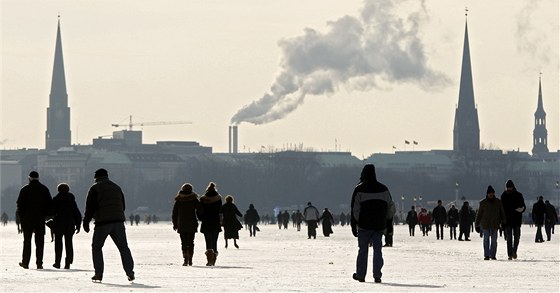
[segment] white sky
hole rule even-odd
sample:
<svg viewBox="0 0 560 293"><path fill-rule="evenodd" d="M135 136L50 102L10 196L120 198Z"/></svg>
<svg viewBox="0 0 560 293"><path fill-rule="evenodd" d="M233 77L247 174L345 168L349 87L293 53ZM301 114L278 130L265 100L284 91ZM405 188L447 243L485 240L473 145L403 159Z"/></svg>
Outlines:
<svg viewBox="0 0 560 293"><path fill-rule="evenodd" d="M54 269L54 244L46 237L43 270L36 270L33 245L30 267L27 271L17 265L21 260L22 234L17 234L14 222L0 228L0 266L0 291L5 292L368 292L558 292L560 278L560 263L558 226L550 242L534 243L535 229L523 225L517 260L508 261L504 238L498 240L496 261L483 261L482 237L471 233L471 242L450 241L448 229L444 230L445 240L436 240L435 227L428 237L423 237L417 226L415 237L408 237L408 226L395 226L394 247L383 249L384 262L382 284L373 283L371 249L365 284L352 280L357 252L357 243L348 226L335 226L329 238L323 237L321 227L317 231L317 239L308 241L305 225L299 233L289 224L288 230L279 230L276 225L261 225L257 237L250 238L247 230L240 230L239 248L224 248L223 233L219 236L218 245L219 255L215 267L206 267L204 236L200 232L195 235L193 267L183 267L179 235L173 231L170 222L127 227L127 239L134 259L136 279L132 284L126 280L116 245L108 238L103 249L105 268L102 284L93 283L89 280L94 273L91 258L91 242L93 229L89 234L82 232L74 236L74 261L70 270Z"/></svg>
<svg viewBox="0 0 560 293"><path fill-rule="evenodd" d="M281 69L283 52L278 42L303 36L306 27L325 35L329 30L327 23L348 15L358 18L365 2L354 0L263 1L259 0L225 1L40 1L2 0L1 7L2 55L0 148L45 148L46 117L52 72L56 34L57 14L61 14L62 39L73 143L90 144L95 137L112 133L111 123L126 123L130 114L135 122L190 120L192 125L143 126L145 144L163 140L194 140L219 152L228 152L227 129L234 114L269 91ZM392 152L392 145L403 151L405 140L417 140L416 150L451 149L454 111L458 96L466 5L469 10L468 22L475 97L479 113L481 143L505 150L531 151L532 146L533 116L536 109L539 72L543 74L543 95L551 152L559 149L559 50L558 1L471 0L462 2L437 0L425 2L425 12L417 1L399 2L396 7L383 6L390 14L405 21L415 11L422 16L417 35L422 44L427 68L448 78L448 85L427 89L414 80L407 82L385 80L365 91L353 90L352 85L341 83L335 93L327 95L308 95L300 106L282 119L259 125L241 123L239 127L240 151L259 151L262 146L280 148L289 144L303 144L316 150L335 150L350 151L360 158L376 152Z"/></svg>

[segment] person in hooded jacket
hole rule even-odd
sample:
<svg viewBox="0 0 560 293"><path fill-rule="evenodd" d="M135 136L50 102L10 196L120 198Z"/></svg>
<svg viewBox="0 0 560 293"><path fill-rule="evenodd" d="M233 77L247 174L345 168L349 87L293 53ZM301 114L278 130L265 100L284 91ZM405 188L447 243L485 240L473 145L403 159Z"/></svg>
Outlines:
<svg viewBox="0 0 560 293"><path fill-rule="evenodd" d="M544 202L543 203L543 198L541 195L533 206L532 213L532 218L535 225L537 229L536 231L535 240L536 243L540 243L544 242L542 231L542 228L544 224L546 211L546 206Z"/></svg>
<svg viewBox="0 0 560 293"><path fill-rule="evenodd" d="M237 241L239 238L239 230L243 227L237 217L241 217L243 216L234 203L233 204L234 199L232 195L227 195L225 198L226 203L222 206L220 212L222 215L222 221L224 229L225 248L229 247L228 246L228 239L233 239L235 248L239 248Z"/></svg>
<svg viewBox="0 0 560 293"><path fill-rule="evenodd" d="M210 182L204 194L200 199L201 205L201 212L199 218L202 222L200 231L204 234L206 246L207 266L214 266L218 255L217 243L219 234L222 230L221 225L220 211L222 206L222 198L218 191L214 182Z"/></svg>
<svg viewBox="0 0 560 293"><path fill-rule="evenodd" d="M520 192L518 192L512 180L508 180L506 183L506 190L501 194L501 199L505 213L506 220L504 225L504 229L506 240L508 258L517 259L517 252L520 239L522 219L523 215L522 213L526 210L526 207L523 196Z"/></svg>
<svg viewBox="0 0 560 293"><path fill-rule="evenodd" d="M395 213L395 207L390 193L387 187L376 179L375 167L373 164L368 164L363 167L360 177L360 182L354 189L351 201L351 226L353 235L358 238L358 244L359 248L356 263L356 271L353 275L353 279L364 283L367 270L369 244L372 243L373 251L373 275L375 283L381 283L382 269L384 262L382 254L382 237L387 227L387 222L393 218Z"/></svg>
<svg viewBox="0 0 560 293"><path fill-rule="evenodd" d="M173 229L179 233L181 241L181 247L184 261L182 266L192 266L192 262L194 251L194 245L195 233L198 232L198 225L197 212L201 207L198 196L193 190L193 187L189 182L182 185L180 190L175 197L172 213L172 219Z"/></svg>
<svg viewBox="0 0 560 293"><path fill-rule="evenodd" d="M75 201L75 197L70 191L68 184L62 183L57 186L58 194L53 199L52 203L54 219L53 220L53 229L55 236L55 262L52 266L58 269L60 268L62 255L63 244L62 240L64 236L64 245L66 253L65 264L64 269L70 269L70 266L73 262L73 258L74 254L73 249L73 238L74 232L79 233L81 224L82 215Z"/></svg>
<svg viewBox="0 0 560 293"><path fill-rule="evenodd" d="M406 222L408 224L409 228L409 236L414 236L415 228L415 227L418 223L418 216L416 211L415 210L415 206L411 206L411 210L409 211L407 215Z"/></svg>
<svg viewBox="0 0 560 293"><path fill-rule="evenodd" d="M458 224L459 218L459 212L455 206L456 205L451 205L451 207L448 212L447 215L447 224L450 230L450 240L457 239L457 237L456 228Z"/></svg>
<svg viewBox="0 0 560 293"><path fill-rule="evenodd" d="M459 212L459 228L460 232L459 234L458 241L471 241L470 239L471 227L473 223L473 215L472 217L473 212L472 208L469 206L469 202L465 200ZM463 235L465 235L465 239L462 238Z"/></svg>

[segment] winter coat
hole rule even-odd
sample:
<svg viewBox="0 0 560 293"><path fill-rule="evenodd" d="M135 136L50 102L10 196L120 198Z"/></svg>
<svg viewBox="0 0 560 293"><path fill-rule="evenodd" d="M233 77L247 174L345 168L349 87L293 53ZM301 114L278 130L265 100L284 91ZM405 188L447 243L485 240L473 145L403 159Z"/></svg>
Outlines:
<svg viewBox="0 0 560 293"><path fill-rule="evenodd" d="M310 205L304 209L303 216L305 221L318 221L320 217L319 212L314 206Z"/></svg>
<svg viewBox="0 0 560 293"><path fill-rule="evenodd" d="M328 236L333 233L332 226L334 219L330 211L324 211L320 218L321 221L322 219L322 227L324 236Z"/></svg>
<svg viewBox="0 0 560 293"><path fill-rule="evenodd" d="M480 201L480 205L478 211L476 215L475 224L476 227L481 227L482 229L497 230L506 221L504 209L501 200L495 197L492 199L486 198Z"/></svg>
<svg viewBox="0 0 560 293"><path fill-rule="evenodd" d="M474 213L470 207L471 206L465 205L464 204L459 212L459 222L461 226L466 226L470 227L472 224L474 220L472 215Z"/></svg>
<svg viewBox="0 0 560 293"><path fill-rule="evenodd" d="M544 225L545 215L546 211L546 207L545 203L541 200L539 200L533 205L532 214L532 219L535 225L540 226Z"/></svg>
<svg viewBox="0 0 560 293"><path fill-rule="evenodd" d="M501 196L501 199L505 213L506 221L506 226L515 227L520 227L522 223L522 213L525 211L526 207L524 200L523 195L514 188L511 193L504 191ZM515 211L516 209L521 207L523 208L522 212Z"/></svg>
<svg viewBox="0 0 560 293"><path fill-rule="evenodd" d="M66 192L64 193L59 193L53 198L52 205L54 218L53 219L54 224L53 229L56 234L64 234L70 232L72 232L80 227L81 223L82 216L80 210L79 210L75 200L75 196L71 193Z"/></svg>
<svg viewBox="0 0 560 293"><path fill-rule="evenodd" d="M193 192L187 193L183 191L179 191L175 198L175 200L172 212L172 221L174 229L179 233L196 233L198 230L198 220L196 214L201 206L197 194Z"/></svg>
<svg viewBox="0 0 560 293"><path fill-rule="evenodd" d="M90 188L87 195L85 212L83 221L89 224L92 218L95 219L95 225L101 225L110 223L123 222L126 220L124 212L125 208L125 203L124 194L119 186L113 182L108 177L105 176L97 178L95 183Z"/></svg>
<svg viewBox="0 0 560 293"><path fill-rule="evenodd" d="M17 201L17 209L23 229L30 229L38 226L44 228L45 218L50 214L51 210L52 198L48 188L37 180L32 180L27 184L21 188Z"/></svg>
<svg viewBox="0 0 560 293"><path fill-rule="evenodd" d="M448 211L447 216L447 225L450 227L457 227L459 220L459 212L456 208L452 208Z"/></svg>
<svg viewBox="0 0 560 293"><path fill-rule="evenodd" d="M395 213L395 207L390 193L387 187L383 184L377 181L375 173L372 173L370 177L361 181L355 188L352 195L351 204L351 224L353 228L363 229L367 230L384 231L387 226L387 220L392 219Z"/></svg>
<svg viewBox="0 0 560 293"><path fill-rule="evenodd" d="M548 203L546 203L546 218L545 220L546 224L553 225L554 225L558 222L558 218L557 213L555 208L552 204Z"/></svg>
<svg viewBox="0 0 560 293"><path fill-rule="evenodd" d="M201 210L199 213L199 218L202 222L200 231L203 233L210 232L220 232L222 231L221 227L220 210L222 206L222 199L220 195L217 191L213 190L209 190L200 198L201 206Z"/></svg>
<svg viewBox="0 0 560 293"><path fill-rule="evenodd" d="M256 209L253 207L254 208L249 208L246 212L244 218L245 224L254 225L258 224L259 220L260 222L260 217Z"/></svg>
<svg viewBox="0 0 560 293"><path fill-rule="evenodd" d="M435 207L432 212L432 216L436 224L443 224L446 222L447 218L447 213L445 207L439 205Z"/></svg>
<svg viewBox="0 0 560 293"><path fill-rule="evenodd" d="M424 209L423 208L418 216L418 220L420 225L428 225L432 224L432 219L429 213Z"/></svg>
<svg viewBox="0 0 560 293"><path fill-rule="evenodd" d="M238 209L235 204L231 203L225 203L221 208L220 212L222 215L222 221L224 229L224 239L239 239L239 235L238 231L243 227L239 220L238 220L237 216L241 217L243 216Z"/></svg>
<svg viewBox="0 0 560 293"><path fill-rule="evenodd" d="M411 210L411 211L408 212L406 220L406 223L411 226L414 226L418 224L418 216L416 211Z"/></svg>

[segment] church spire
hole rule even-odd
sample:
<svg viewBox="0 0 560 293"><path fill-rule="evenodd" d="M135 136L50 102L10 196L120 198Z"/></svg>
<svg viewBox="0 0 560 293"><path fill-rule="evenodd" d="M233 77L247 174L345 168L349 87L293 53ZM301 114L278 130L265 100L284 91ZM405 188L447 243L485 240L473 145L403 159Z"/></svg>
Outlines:
<svg viewBox="0 0 560 293"><path fill-rule="evenodd" d="M61 38L60 21L60 16L58 16L57 34L51 87L49 98L49 106L47 111L46 150L55 150L61 147L70 146L71 144L70 119L70 110L68 106L68 97L66 89L66 85L64 67Z"/></svg>
<svg viewBox="0 0 560 293"><path fill-rule="evenodd" d="M467 22L465 22L464 44L460 83L458 104L456 110L454 128L453 132L454 136L453 147L454 151L465 152L477 151L480 147L480 134L477 109L475 105L473 84L471 64Z"/></svg>
<svg viewBox="0 0 560 293"><path fill-rule="evenodd" d="M537 107L536 111L534 115L535 119L535 125L533 133L533 146L532 151L533 155L537 155L549 152L547 145L547 140L546 117L546 113L544 110L542 96L541 80L541 76L539 76L539 85L538 96Z"/></svg>

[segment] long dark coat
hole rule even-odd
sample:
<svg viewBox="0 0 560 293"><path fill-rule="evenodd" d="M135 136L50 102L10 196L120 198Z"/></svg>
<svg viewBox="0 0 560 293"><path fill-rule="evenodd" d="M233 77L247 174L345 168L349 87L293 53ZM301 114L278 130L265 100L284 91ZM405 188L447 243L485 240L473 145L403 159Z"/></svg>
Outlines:
<svg viewBox="0 0 560 293"><path fill-rule="evenodd" d="M504 191L501 196L501 199L505 214L506 221L505 225L512 227L520 227L522 223L523 212L525 211L526 207L524 200L523 195L515 189L510 193ZM515 210L520 207L523 207L523 211L521 213Z"/></svg>
<svg viewBox="0 0 560 293"><path fill-rule="evenodd" d="M545 215L546 211L546 207L545 203L541 200L539 200L533 205L532 214L532 219L535 225L540 226L544 225Z"/></svg>
<svg viewBox="0 0 560 293"><path fill-rule="evenodd" d="M181 191L176 195L172 213L172 222L178 233L188 233L186 232L195 233L198 231L198 221L196 213L200 208L200 203L197 194L192 192L188 194L182 191Z"/></svg>
<svg viewBox="0 0 560 293"><path fill-rule="evenodd" d="M59 193L53 198L52 205L54 218L53 221L54 224L53 229L54 233L59 234L63 234L71 232L80 227L81 223L82 216L80 210L79 210L75 200L75 196L71 193L66 192L64 193Z"/></svg>
<svg viewBox="0 0 560 293"><path fill-rule="evenodd" d="M456 208L452 208L448 211L447 216L447 225L450 227L457 227L459 219L459 212Z"/></svg>
<svg viewBox="0 0 560 293"><path fill-rule="evenodd" d="M37 180L32 180L21 189L17 201L17 209L22 225L22 229L35 229L37 233L44 233L45 229L45 219L51 211L52 198L48 188Z"/></svg>
<svg viewBox="0 0 560 293"><path fill-rule="evenodd" d="M327 210L325 210L322 215L321 214L320 220L322 220L322 225L323 235L327 237L331 234L333 233L332 226L334 219L331 212Z"/></svg>
<svg viewBox="0 0 560 293"><path fill-rule="evenodd" d="M413 226L417 225L418 223L418 216L416 211L410 210L407 215L406 222L408 225Z"/></svg>
<svg viewBox="0 0 560 293"><path fill-rule="evenodd" d="M254 207L250 207L246 212L244 218L245 224L254 225L258 224L259 220L260 222L260 217L257 211Z"/></svg>
<svg viewBox="0 0 560 293"><path fill-rule="evenodd" d="M217 191L213 190L209 190L200 198L201 208L198 214L199 218L202 222L200 231L203 233L208 232L221 232L220 212L222 205L222 199L220 195Z"/></svg>
<svg viewBox="0 0 560 293"><path fill-rule="evenodd" d="M224 238L227 239L239 239L239 230L243 227L237 217L237 216L242 217L242 215L234 203L225 203L221 208L220 212L223 216Z"/></svg>
<svg viewBox="0 0 560 293"><path fill-rule="evenodd" d="M470 231L472 223L473 223L473 212L469 205L463 205L460 210L459 213L459 217L460 231L465 232Z"/></svg>

